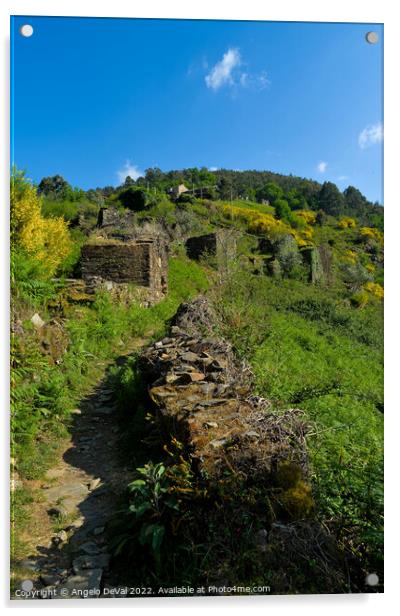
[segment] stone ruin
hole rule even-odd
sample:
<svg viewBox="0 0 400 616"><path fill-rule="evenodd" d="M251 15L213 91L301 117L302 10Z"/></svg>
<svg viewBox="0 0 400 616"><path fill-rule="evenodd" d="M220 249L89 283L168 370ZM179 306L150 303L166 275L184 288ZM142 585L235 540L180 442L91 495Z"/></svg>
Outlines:
<svg viewBox="0 0 400 616"><path fill-rule="evenodd" d="M99 212L96 232L82 248L79 266L81 278L66 281L72 298L78 301L85 300L89 301L96 290L101 289L108 291L120 300L128 302L134 298L139 300L142 305L149 306L161 300L168 293L168 238L162 227L152 220L144 219L138 224L135 212L121 210L114 207L102 207Z"/></svg>
<svg viewBox="0 0 400 616"><path fill-rule="evenodd" d="M139 367L150 398L146 407L154 412L155 433L168 454L179 450L179 470L186 460L190 465L192 476L190 487L183 483L188 517L185 524L191 524L190 533L199 533L198 540L204 542L209 527L212 533L220 529L217 567L205 573L209 583L226 584L227 574L232 568L232 540L238 540L238 557L242 550L240 524L252 546L252 558L257 558L266 571L286 570L293 562L300 568L305 559L317 562L327 593L339 586L344 579L341 558L330 536L314 517L314 505L308 478L308 465L306 449L306 437L310 427L305 420L305 413L299 409L274 410L270 402L254 394L252 373L248 366L237 358L230 343L215 334L216 315L206 298L200 297L193 301L182 305L172 321L168 336L148 347L139 358ZM291 580L283 575L279 581L281 592L291 591ZM180 470L171 489L182 490ZM183 508L179 513L179 520L185 519Z"/></svg>
<svg viewBox="0 0 400 616"><path fill-rule="evenodd" d="M227 229L222 229L211 233L199 236L192 237L186 240L185 244L187 255L192 259L197 260L208 255L216 258L218 262L224 263L235 257L237 252L237 232Z"/></svg>
<svg viewBox="0 0 400 616"><path fill-rule="evenodd" d="M123 241L116 238L103 238L93 239L82 247L81 256L81 272L83 280L89 293L99 288L103 288L109 291L120 292L128 289L132 284L136 288L139 299L146 305L150 305L159 301L166 295L168 288L167 278L168 264L168 254L167 245L161 238L153 237L140 237L139 239Z"/></svg>
<svg viewBox="0 0 400 616"><path fill-rule="evenodd" d="M314 284L326 282L331 282L332 276L333 261L332 252L329 246L325 245L315 246L309 246L298 249L297 245L291 235L283 236L292 243L292 250L299 255L308 272L308 281ZM280 271L278 260L279 241L270 239L266 237L259 237L257 243L257 252L260 254L251 258L251 261L261 272L264 268L270 275L279 277ZM260 260L258 256L263 256L264 258Z"/></svg>
<svg viewBox="0 0 400 616"><path fill-rule="evenodd" d="M170 239L163 225L155 221L150 217L141 217L139 224L135 212L127 210L120 210L115 207L102 207L99 212L97 222L97 232L98 237L119 239L124 241L133 240L139 240L143 238L159 238L166 242Z"/></svg>
<svg viewBox="0 0 400 616"><path fill-rule="evenodd" d="M109 227L123 227L133 225L135 221L135 216L134 212L128 210L126 211L121 211L114 207L102 207L99 211L97 225L104 228Z"/></svg>
<svg viewBox="0 0 400 616"><path fill-rule="evenodd" d="M235 356L231 344L213 334L210 325L216 318L206 298L202 297L182 306L173 320L169 336L147 348L141 356L139 362L142 373L149 386L149 395L155 407L162 433L173 436L183 443L200 477L207 480L208 489L212 491L214 482L218 482L228 471L241 478L243 492L256 481L266 489L274 482L282 463L294 465L297 475L305 477L307 466L304 439L306 428L302 419L303 411L292 409L281 416L278 422L269 402L252 393L252 371ZM304 508L311 507L312 502L310 497L305 500Z"/></svg>
<svg viewBox="0 0 400 616"><path fill-rule="evenodd" d="M302 256L303 262L308 266L309 272L309 282L316 284L323 282L330 282L332 278L332 269L333 261L331 249L325 245L321 245L317 247L310 247L304 248L300 251Z"/></svg>

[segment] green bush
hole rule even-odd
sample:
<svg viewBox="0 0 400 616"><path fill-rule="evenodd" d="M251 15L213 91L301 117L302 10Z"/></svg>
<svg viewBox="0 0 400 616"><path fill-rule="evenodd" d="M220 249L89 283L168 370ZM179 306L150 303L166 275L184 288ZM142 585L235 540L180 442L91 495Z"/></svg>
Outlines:
<svg viewBox="0 0 400 616"><path fill-rule="evenodd" d="M118 194L118 199L122 206L129 209L133 211L141 211L145 209L148 203L146 192L142 189L134 187L129 187Z"/></svg>
<svg viewBox="0 0 400 616"><path fill-rule="evenodd" d="M78 216L79 206L77 202L73 201L69 201L51 200L47 198L43 198L42 203L42 215L47 218L55 218L62 217L68 222L76 220Z"/></svg>
<svg viewBox="0 0 400 616"><path fill-rule="evenodd" d="M150 216L154 218L158 221L162 222L168 225L172 224L176 222L175 212L176 208L175 204L167 199L162 199L152 206L147 209L143 214Z"/></svg>

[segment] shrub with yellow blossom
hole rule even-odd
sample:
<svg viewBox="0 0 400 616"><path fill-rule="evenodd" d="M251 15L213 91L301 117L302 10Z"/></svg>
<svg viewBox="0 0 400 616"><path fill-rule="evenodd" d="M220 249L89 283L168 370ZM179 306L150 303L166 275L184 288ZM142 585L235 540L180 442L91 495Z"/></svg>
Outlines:
<svg viewBox="0 0 400 616"><path fill-rule="evenodd" d="M312 225L315 224L316 220L316 212L309 210L301 210L296 212L296 215L303 219L308 225Z"/></svg>
<svg viewBox="0 0 400 616"><path fill-rule="evenodd" d="M383 233L378 229L370 227L362 227L360 230L360 239L365 241L371 239L377 241L377 242L382 244L383 242Z"/></svg>
<svg viewBox="0 0 400 616"><path fill-rule="evenodd" d="M344 252L343 257L343 261L347 263L356 264L357 260L357 254L354 250L348 249Z"/></svg>
<svg viewBox="0 0 400 616"><path fill-rule="evenodd" d="M382 286L378 283L370 282L366 282L363 289L376 298L380 300L384 298L384 290Z"/></svg>
<svg viewBox="0 0 400 616"><path fill-rule="evenodd" d="M339 220L338 224L338 228L343 229L351 228L355 228L357 224L355 219L350 217L343 217Z"/></svg>
<svg viewBox="0 0 400 616"><path fill-rule="evenodd" d="M260 212L247 207L246 208L235 205L218 202L216 204L217 209L227 220L239 222L243 223L250 233L266 235L271 238L275 238L281 235L288 234L292 235L300 247L312 244L313 231L312 228L307 226L300 230L293 229L289 224L282 220L275 218L272 214Z"/></svg>
<svg viewBox="0 0 400 616"><path fill-rule="evenodd" d="M10 219L11 241L13 248L22 248L28 256L41 263L43 270L48 277L53 276L61 262L69 255L72 249L72 243L67 224L63 218L46 219L41 216L41 199L37 194L35 187L25 178L22 172L14 171L11 180Z"/></svg>

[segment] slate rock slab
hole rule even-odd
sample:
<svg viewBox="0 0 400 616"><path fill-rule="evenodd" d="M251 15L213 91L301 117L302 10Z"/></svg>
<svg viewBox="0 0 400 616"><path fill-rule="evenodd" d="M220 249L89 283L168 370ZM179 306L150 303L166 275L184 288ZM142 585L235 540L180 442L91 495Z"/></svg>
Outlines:
<svg viewBox="0 0 400 616"><path fill-rule="evenodd" d="M77 591L88 590L96 593L100 593L100 585L102 577L103 571L100 567L95 569L89 569L82 571L78 574L70 577L67 580L62 586L69 591L69 596L73 596L72 591L76 590Z"/></svg>
<svg viewBox="0 0 400 616"><path fill-rule="evenodd" d="M81 483L70 483L46 489L42 492L46 500L51 503L56 503L57 501L65 499L70 500L74 499L78 502L88 495L88 487Z"/></svg>
<svg viewBox="0 0 400 616"><path fill-rule="evenodd" d="M105 554L92 555L94 556L84 555L80 556L74 559L72 564L74 573L78 574L84 570L89 569L96 569L100 568L103 569L108 568L110 560L110 554Z"/></svg>

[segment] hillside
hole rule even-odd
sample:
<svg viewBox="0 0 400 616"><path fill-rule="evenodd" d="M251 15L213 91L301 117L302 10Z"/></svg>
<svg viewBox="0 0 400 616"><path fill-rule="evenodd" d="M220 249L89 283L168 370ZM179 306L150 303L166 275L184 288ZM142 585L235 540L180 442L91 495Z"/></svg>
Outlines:
<svg viewBox="0 0 400 616"><path fill-rule="evenodd" d="M64 458L62 472L72 480L74 465L88 482L98 476L106 496L106 519L94 541L88 520L82 522L99 552L106 549L111 565L102 567L98 585L103 595L107 586L217 586L270 587L270 593L361 592L383 591L383 207L371 203L353 186L340 193L335 185L266 172L194 169L166 172L151 168L143 178L125 180L124 186L79 190L59 176L45 178L35 187L20 172L14 171L11 190L12 288L12 359L13 585L25 578L27 559L37 563L39 541L49 542L48 557L31 573L38 588L53 587L72 576L67 556L74 543L74 510L46 514L46 490L60 487L54 470ZM129 267L122 264L127 246L146 263L146 277L161 276L156 296L143 295L140 285L112 283L102 271L112 253L119 278ZM183 416L161 396L173 389L175 399L200 406ZM99 460L98 467L87 465L83 436ZM97 252L94 275L80 256ZM379 587L365 586L365 577L372 572L379 574ZM51 581L44 575L52 558L55 563ZM258 451L264 452L265 466L256 461ZM112 452L103 446L112 432ZM97 441L90 430L97 420Z"/></svg>

